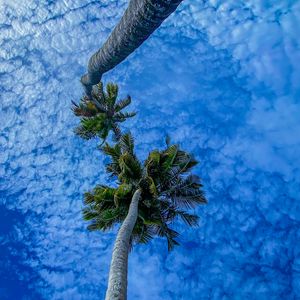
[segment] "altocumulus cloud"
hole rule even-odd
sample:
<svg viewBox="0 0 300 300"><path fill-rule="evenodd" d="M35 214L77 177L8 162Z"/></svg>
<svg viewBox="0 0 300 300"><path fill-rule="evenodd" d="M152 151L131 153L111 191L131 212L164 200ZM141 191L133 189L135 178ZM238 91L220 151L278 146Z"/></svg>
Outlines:
<svg viewBox="0 0 300 300"><path fill-rule="evenodd" d="M132 95L134 107L140 114L126 125L136 136L138 154L142 159L150 149L161 147L166 132L185 148L191 150L201 162L196 172L203 178L209 204L198 211L201 217L201 227L189 231L181 224L176 225L182 233L181 247L169 254L163 241L155 240L148 246L138 246L131 255L129 277L129 299L194 299L296 299L300 297L300 227L300 174L299 170L300 130L299 82L300 76L299 58L300 1L217 1L186 0L179 8L148 41L124 62L103 79L118 82L122 93ZM0 62L1 134L0 138L1 262L3 266L0 293L2 299L98 299L104 295L114 234L88 233L81 219L82 193L97 183L106 181L103 157L95 148L95 143L84 143L72 134L76 121L69 108L71 100L78 100L83 92L78 79L85 70L88 58L104 41L126 8L127 1L32 1L20 2L5 0L0 3Z"/></svg>

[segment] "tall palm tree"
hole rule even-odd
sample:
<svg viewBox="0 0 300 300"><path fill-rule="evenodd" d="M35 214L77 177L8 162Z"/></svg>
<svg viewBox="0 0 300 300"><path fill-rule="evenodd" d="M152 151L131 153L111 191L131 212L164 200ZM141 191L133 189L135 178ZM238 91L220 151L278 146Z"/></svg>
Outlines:
<svg viewBox="0 0 300 300"><path fill-rule="evenodd" d="M102 47L95 53L91 57L88 64L88 73L81 77L81 81L85 89L87 96L91 97L92 86L100 82L102 75L113 68L121 62L145 41L161 24L169 15L175 11L178 6L183 0L130 0L128 7L120 21Z"/></svg>
<svg viewBox="0 0 300 300"><path fill-rule="evenodd" d="M92 191L85 194L85 207L83 211L85 219L91 221L88 227L91 230L108 230L118 223L122 223L117 235L112 256L106 300L120 300L126 299L127 289L127 276L128 256L131 246L135 243L147 243L155 236L166 237L169 251L179 242L175 238L180 234L170 227L179 216L188 226L197 226L198 216L190 213L188 209L193 208L200 204L206 203L199 177L190 174L191 169L198 163L193 156L180 149L178 145L172 145L168 144L164 150L153 150L143 164L139 161L134 152L134 142L132 137L129 133L122 136L118 142L112 146L106 143L102 151L112 159L106 166L107 172L118 179L118 187L114 188L103 185L96 186Z"/></svg>
<svg viewBox="0 0 300 300"><path fill-rule="evenodd" d="M90 98L86 96L83 96L79 104L73 103L72 109L75 115L80 117L80 125L75 129L75 133L85 139L90 139L96 137L102 139L104 143L110 131L113 131L115 139L118 140L121 136L121 131L118 123L124 122L129 118L135 116L136 112L123 112L121 111L131 103L131 97L129 96L123 100L117 101L118 93L118 87L116 84L108 83L106 89L106 93L103 89L103 85L100 81L93 90Z"/></svg>

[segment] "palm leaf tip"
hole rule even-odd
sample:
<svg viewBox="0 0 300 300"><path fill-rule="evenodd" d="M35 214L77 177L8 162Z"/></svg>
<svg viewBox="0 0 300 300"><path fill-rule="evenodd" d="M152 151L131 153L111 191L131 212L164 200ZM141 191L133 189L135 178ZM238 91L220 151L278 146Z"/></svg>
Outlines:
<svg viewBox="0 0 300 300"><path fill-rule="evenodd" d="M111 105L115 105L116 100L118 96L118 85L112 83L108 83L107 86L106 90L107 94L107 96L108 100Z"/></svg>
<svg viewBox="0 0 300 300"><path fill-rule="evenodd" d="M87 226L87 228L89 231L93 231L101 229L102 228L99 228L98 224L95 222L93 222Z"/></svg>
<svg viewBox="0 0 300 300"><path fill-rule="evenodd" d="M130 132L123 135L122 136L119 143L121 148L124 153L127 152L130 154L133 154L134 148L134 139L131 133Z"/></svg>
<svg viewBox="0 0 300 300"><path fill-rule="evenodd" d="M122 100L118 101L115 107L115 111L118 112L125 108L129 105L131 104L131 98L128 94L127 98L126 98Z"/></svg>
<svg viewBox="0 0 300 300"><path fill-rule="evenodd" d="M119 126L115 124L113 124L112 127L112 129L114 133L114 137L115 141L119 141L122 135L122 134L121 130Z"/></svg>
<svg viewBox="0 0 300 300"><path fill-rule="evenodd" d="M127 120L129 118L131 118L135 116L136 114L136 112L127 112L121 113L123 112L119 112L114 115L114 120L117 122L123 122Z"/></svg>
<svg viewBox="0 0 300 300"><path fill-rule="evenodd" d="M88 192L87 192L85 193L84 194L84 204L88 205L89 204L93 203L94 201L94 195Z"/></svg>
<svg viewBox="0 0 300 300"><path fill-rule="evenodd" d="M178 213L182 220L189 226L194 227L198 226L199 217L197 215L193 215L183 211L181 211Z"/></svg>
<svg viewBox="0 0 300 300"><path fill-rule="evenodd" d="M168 246L168 251L172 251L174 248L176 246L181 245L174 239L177 238L179 235L179 233L174 230L173 230L169 228L167 230L167 235L166 235Z"/></svg>
<svg viewBox="0 0 300 300"><path fill-rule="evenodd" d="M95 220L97 218L98 214L90 207L86 208L84 208L83 211L83 216L84 220L88 221L93 220Z"/></svg>
<svg viewBox="0 0 300 300"><path fill-rule="evenodd" d="M72 104L71 109L74 115L76 116L80 116L82 115L82 111L79 106L78 104L73 101L72 100Z"/></svg>

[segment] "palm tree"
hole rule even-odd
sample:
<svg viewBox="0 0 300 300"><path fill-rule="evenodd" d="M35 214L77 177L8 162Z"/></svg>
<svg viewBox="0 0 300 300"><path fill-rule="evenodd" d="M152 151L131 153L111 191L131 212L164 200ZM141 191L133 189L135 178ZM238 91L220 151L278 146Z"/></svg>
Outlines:
<svg viewBox="0 0 300 300"><path fill-rule="evenodd" d="M135 116L136 112L122 112L123 109L128 106L131 102L130 96L117 102L118 92L118 86L111 83L107 84L106 91L105 93L101 81L93 90L91 97L84 96L81 100L79 104L73 103L72 109L75 115L80 117L80 125L75 129L75 133L84 139L90 139L96 137L98 137L103 140L103 144L108 136L109 132L112 130L117 141L121 136L121 131L118 124L125 121L129 118Z"/></svg>
<svg viewBox="0 0 300 300"><path fill-rule="evenodd" d="M155 31L168 16L175 11L178 6L183 0L130 0L129 4L122 18L102 47L95 53L91 57L88 64L88 73L81 77L81 81L85 89L87 96L91 97L92 86L100 82L102 75L113 68L121 62L137 48Z"/></svg>
<svg viewBox="0 0 300 300"><path fill-rule="evenodd" d="M190 174L191 169L198 163L193 156L183 150L177 145L170 145L168 141L165 150L153 150L142 165L134 153L134 142L130 133L122 136L116 144L112 146L106 143L101 150L112 159L106 166L107 172L118 179L118 187L115 188L103 185L96 186L91 192L85 193L85 207L83 211L84 219L91 221L87 229L92 230L108 230L118 223L122 223L117 235L112 256L106 300L115 300L126 299L127 289L127 277L128 255L131 247L136 243L147 243L155 236L167 238L168 249L172 250L174 246L179 244L176 238L180 234L170 227L178 217L190 226L197 226L198 216L190 213L188 209L194 208L200 204L206 203L199 177Z"/></svg>

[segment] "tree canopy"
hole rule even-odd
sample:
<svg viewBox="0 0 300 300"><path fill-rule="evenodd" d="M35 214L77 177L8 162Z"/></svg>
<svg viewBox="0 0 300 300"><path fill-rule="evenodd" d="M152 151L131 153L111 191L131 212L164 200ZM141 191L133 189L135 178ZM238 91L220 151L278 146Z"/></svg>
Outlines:
<svg viewBox="0 0 300 300"><path fill-rule="evenodd" d="M131 97L129 96L122 100L117 100L118 96L118 87L116 84L108 83L106 87L106 93L101 82L94 87L91 97L83 96L81 99L79 104L73 103L72 110L76 116L80 117L80 125L75 129L75 133L84 139L88 140L96 137L100 138L104 142L108 136L110 131L112 131L116 140L118 140L121 136L121 131L119 124L136 115L136 112L122 112L131 102Z"/></svg>
<svg viewBox="0 0 300 300"><path fill-rule="evenodd" d="M85 193L85 207L83 211L85 220L92 221L88 227L91 230L110 230L114 225L123 221L127 214L133 194L139 187L142 191L141 198L139 205L138 218L132 233L132 242L139 243L147 243L155 236L166 237L168 244L168 250L179 244L176 239L180 234L171 228L172 223L179 218L189 226L196 226L198 222L198 216L189 212L190 209L207 202L202 190L202 185L198 176L189 173L197 163L192 155L180 149L178 145L166 145L165 149L151 151L143 164L139 161L134 152L134 142L132 134L128 133L121 136L120 140L114 145L105 144L102 149L103 153L110 157L110 162L106 165L106 169L109 174L117 179L118 187L115 188L103 185L96 186L92 191Z"/></svg>

